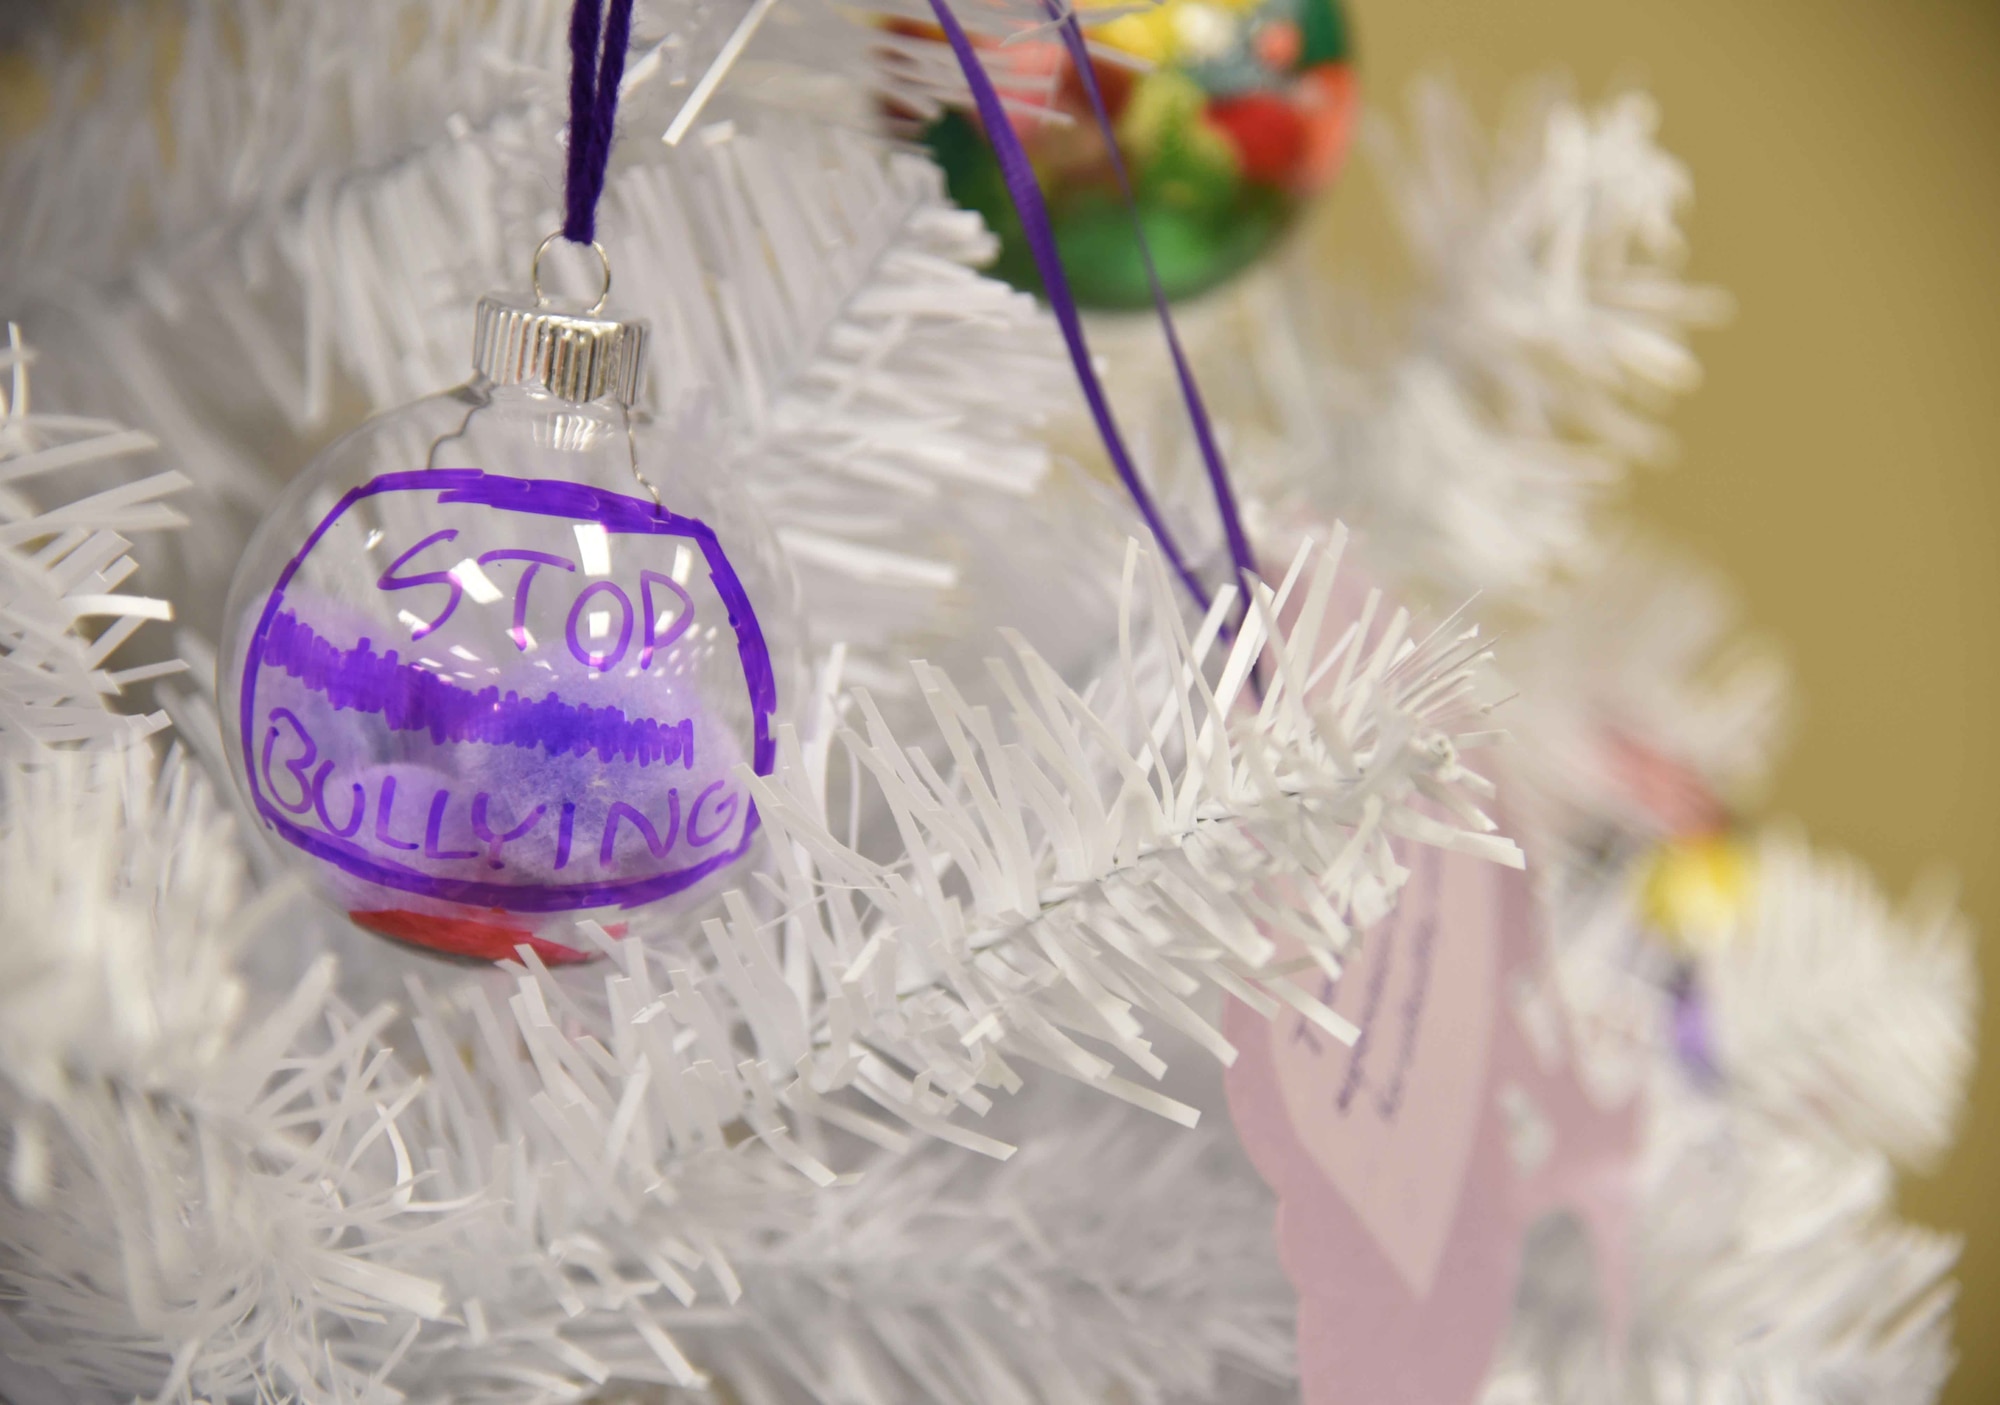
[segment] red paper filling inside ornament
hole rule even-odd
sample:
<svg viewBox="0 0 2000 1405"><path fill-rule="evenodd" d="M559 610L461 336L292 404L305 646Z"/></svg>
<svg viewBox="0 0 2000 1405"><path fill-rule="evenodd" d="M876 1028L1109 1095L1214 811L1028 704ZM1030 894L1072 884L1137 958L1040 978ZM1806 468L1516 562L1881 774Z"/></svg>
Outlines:
<svg viewBox="0 0 2000 1405"><path fill-rule="evenodd" d="M365 930L438 953L495 962L513 958L517 947L525 943L548 965L577 964L591 959L594 954L551 942L508 922L431 914L399 909L349 912L349 918ZM496 917L508 916L495 908Z"/></svg>

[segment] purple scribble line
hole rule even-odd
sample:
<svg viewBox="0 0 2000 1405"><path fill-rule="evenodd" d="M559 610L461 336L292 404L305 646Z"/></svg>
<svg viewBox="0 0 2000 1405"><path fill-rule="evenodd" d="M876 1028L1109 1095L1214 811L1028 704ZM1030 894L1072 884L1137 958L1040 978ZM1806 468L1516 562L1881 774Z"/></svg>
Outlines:
<svg viewBox="0 0 2000 1405"><path fill-rule="evenodd" d="M467 742L545 749L550 756L595 754L605 761L694 765L694 730L691 718L666 724L650 718L629 718L620 708L570 704L554 694L532 699L492 686L476 691L458 686L417 665L400 662L394 650L378 655L367 638L348 650L330 643L288 609L273 618L264 640L260 663L280 670L328 699L335 709L380 715L393 731L426 731L434 743Z"/></svg>

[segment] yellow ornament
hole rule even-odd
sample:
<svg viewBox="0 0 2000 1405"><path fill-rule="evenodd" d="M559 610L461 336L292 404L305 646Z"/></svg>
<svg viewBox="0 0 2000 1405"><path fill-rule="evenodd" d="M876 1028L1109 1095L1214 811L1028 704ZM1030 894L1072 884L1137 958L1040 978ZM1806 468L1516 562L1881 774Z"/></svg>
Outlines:
<svg viewBox="0 0 2000 1405"><path fill-rule="evenodd" d="M1748 905L1754 880L1754 860L1747 846L1732 833L1717 831L1677 837L1662 844L1650 858L1641 888L1641 911L1651 925L1682 948L1695 952L1727 941Z"/></svg>

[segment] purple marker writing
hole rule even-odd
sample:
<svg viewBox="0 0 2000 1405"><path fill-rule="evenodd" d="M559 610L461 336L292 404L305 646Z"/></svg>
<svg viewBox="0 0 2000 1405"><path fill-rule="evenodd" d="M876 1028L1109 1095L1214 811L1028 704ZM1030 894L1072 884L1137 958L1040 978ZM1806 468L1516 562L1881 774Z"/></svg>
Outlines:
<svg viewBox="0 0 2000 1405"><path fill-rule="evenodd" d="M546 914L632 907L684 891L742 857L759 825L738 768L768 774L774 757L775 676L756 611L712 529L648 501L570 482L441 469L374 476L332 503L267 591L244 649L235 705L242 736L254 739L246 784L258 814L280 839L319 865L351 911L393 912L404 897L486 913Z"/></svg>

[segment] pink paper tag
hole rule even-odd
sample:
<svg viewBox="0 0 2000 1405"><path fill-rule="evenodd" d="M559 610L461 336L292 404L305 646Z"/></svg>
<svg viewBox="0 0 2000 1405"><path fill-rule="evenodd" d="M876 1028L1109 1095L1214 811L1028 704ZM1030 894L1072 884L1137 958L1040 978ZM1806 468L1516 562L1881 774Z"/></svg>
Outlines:
<svg viewBox="0 0 2000 1405"><path fill-rule="evenodd" d="M1305 1405L1454 1405L1476 1398L1510 1314L1525 1232L1544 1212L1567 1207L1591 1232L1613 1342L1624 1336L1627 1188L1638 1136L1636 1108L1602 1111L1578 1084L1541 975L1530 892L1523 875L1477 859L1399 843L1398 858L1412 873L1395 911L1353 943L1340 981L1324 983L1320 996L1363 1031L1350 1049L1290 1011L1272 1021L1233 1001L1225 1016L1225 1033L1241 1052L1226 1081L1231 1113L1252 1160L1280 1197L1276 1233L1282 1262L1299 1294L1299 1364Z"/></svg>

